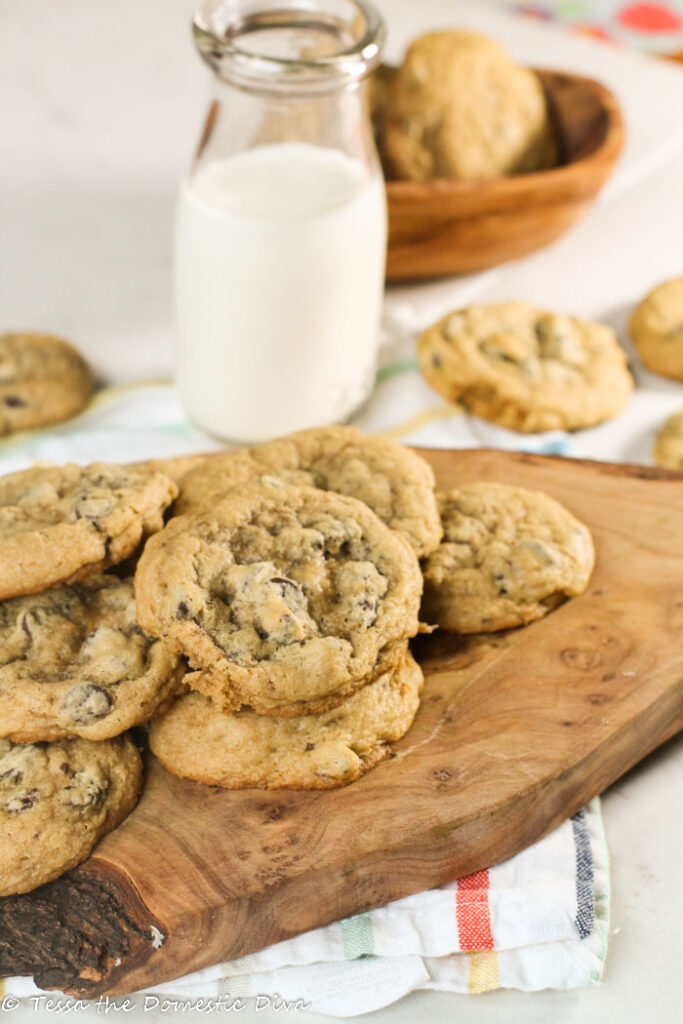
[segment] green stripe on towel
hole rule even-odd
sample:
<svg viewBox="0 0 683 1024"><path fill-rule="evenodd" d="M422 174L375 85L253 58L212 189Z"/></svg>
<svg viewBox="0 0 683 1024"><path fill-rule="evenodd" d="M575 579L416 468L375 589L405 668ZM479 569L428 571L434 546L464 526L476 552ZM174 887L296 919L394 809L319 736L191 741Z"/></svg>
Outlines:
<svg viewBox="0 0 683 1024"><path fill-rule="evenodd" d="M397 363L388 365L381 368L377 371L376 378L376 384L380 384L389 379L400 374L416 370L418 369L418 363L416 359L409 359Z"/></svg>
<svg viewBox="0 0 683 1024"><path fill-rule="evenodd" d="M340 921L345 956L347 960L353 960L365 956L370 956L374 954L374 941L370 914L366 912Z"/></svg>

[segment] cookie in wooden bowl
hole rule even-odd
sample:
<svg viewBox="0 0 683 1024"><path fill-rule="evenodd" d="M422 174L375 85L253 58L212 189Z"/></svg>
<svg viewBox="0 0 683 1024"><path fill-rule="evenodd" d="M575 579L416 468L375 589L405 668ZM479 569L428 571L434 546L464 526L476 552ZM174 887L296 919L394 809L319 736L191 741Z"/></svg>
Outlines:
<svg viewBox="0 0 683 1024"><path fill-rule="evenodd" d="M425 34L411 43L404 62L383 90L375 90L377 99L383 100L382 149L390 178L420 181L448 178L470 181L485 181L506 175L549 168L559 162L558 145L547 99L541 82L534 72L518 64L496 40L470 31L454 30Z"/></svg>
<svg viewBox="0 0 683 1024"><path fill-rule="evenodd" d="M415 104L404 99L395 107L394 89L401 80L401 69L385 67L370 89L379 148L386 171L389 220L387 279L391 281L419 280L475 271L532 253L556 239L585 214L612 171L623 144L625 129L617 100L605 86L589 78L563 72L521 68L505 56L499 59L498 87L492 88L482 79L478 104L483 111L487 103L511 110L500 126L493 157L486 158L486 133L459 129L460 116L448 115L443 86L456 76L446 59L433 69L438 80L429 85L433 63L424 60L413 77L426 77L415 89ZM475 48L485 65L498 45L490 41L462 48L473 62ZM483 119L480 113L473 128L486 122L495 134L498 118ZM511 75L517 84L513 95L507 96L503 85ZM426 96L432 113L421 111L418 96ZM469 33L446 33L465 38ZM463 91L469 102L470 87Z"/></svg>

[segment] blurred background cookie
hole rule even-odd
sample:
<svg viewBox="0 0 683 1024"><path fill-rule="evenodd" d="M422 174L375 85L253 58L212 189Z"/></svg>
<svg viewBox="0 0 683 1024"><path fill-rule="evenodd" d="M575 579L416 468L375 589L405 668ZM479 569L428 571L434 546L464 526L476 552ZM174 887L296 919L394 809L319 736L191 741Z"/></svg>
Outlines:
<svg viewBox="0 0 683 1024"><path fill-rule="evenodd" d="M536 432L554 429L573 430L592 426L619 414L631 395L633 384L626 356L612 327L538 309L521 301L473 305L448 315L422 334L418 343L419 364L425 379L448 400L459 403L468 411L502 427L522 432Z"/></svg>
<svg viewBox="0 0 683 1024"><path fill-rule="evenodd" d="M683 409L667 419L657 435L654 448L654 459L658 466L672 470L683 471Z"/></svg>
<svg viewBox="0 0 683 1024"><path fill-rule="evenodd" d="M54 336L37 333L21 332L0 335L0 435L57 422L74 415L83 408L93 390L93 376L84 359L70 344Z"/></svg>
<svg viewBox="0 0 683 1024"><path fill-rule="evenodd" d="M634 310L629 323L630 333L646 366L655 372L674 379L683 380L683 277L678 277L661 284L649 293Z"/></svg>

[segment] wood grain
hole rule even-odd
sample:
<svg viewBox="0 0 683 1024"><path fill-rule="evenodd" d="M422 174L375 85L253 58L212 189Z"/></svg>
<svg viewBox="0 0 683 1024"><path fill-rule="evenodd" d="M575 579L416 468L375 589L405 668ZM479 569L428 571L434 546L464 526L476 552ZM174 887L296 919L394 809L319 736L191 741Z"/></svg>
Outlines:
<svg viewBox="0 0 683 1024"><path fill-rule="evenodd" d="M528 628L464 642L449 636L423 637L415 647L426 674L424 699L413 729L396 747L395 756L346 789L326 792L226 792L173 778L150 756L146 790L139 806L123 826L100 843L90 860L61 880L28 895L0 901L0 933L11 934L20 957L0 945L0 970L10 974L23 965L36 973L38 983L85 995L129 992L256 949L339 918L439 884L511 856L549 831L683 726L683 477L662 471L489 451L427 452L441 487L482 478L542 489L563 502L592 529L599 557L589 591ZM107 895L95 919L78 892L99 885ZM51 934L46 905L61 905L70 907L59 935ZM81 963L76 952L82 931L87 941Z"/></svg>
<svg viewBox="0 0 683 1024"><path fill-rule="evenodd" d="M581 76L539 70L564 154L564 165L549 170L477 183L443 179L428 182L388 181L389 234L386 280L393 282L451 275L490 267L535 251L557 238L586 212L611 172L623 145L624 128L618 104L612 93L599 83Z"/></svg>

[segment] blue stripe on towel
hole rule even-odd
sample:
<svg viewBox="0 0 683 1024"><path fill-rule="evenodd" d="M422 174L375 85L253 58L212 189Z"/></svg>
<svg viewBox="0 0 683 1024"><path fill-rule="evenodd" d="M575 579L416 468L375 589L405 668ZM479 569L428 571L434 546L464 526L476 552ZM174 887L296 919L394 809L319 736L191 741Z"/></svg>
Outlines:
<svg viewBox="0 0 683 1024"><path fill-rule="evenodd" d="M571 817L571 821L576 851L576 883L577 909L575 924L581 940L587 937L593 932L595 918L594 867L590 839L586 818L585 810L583 809Z"/></svg>

